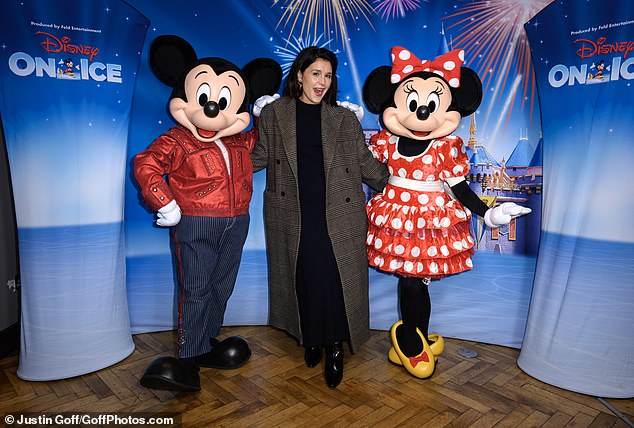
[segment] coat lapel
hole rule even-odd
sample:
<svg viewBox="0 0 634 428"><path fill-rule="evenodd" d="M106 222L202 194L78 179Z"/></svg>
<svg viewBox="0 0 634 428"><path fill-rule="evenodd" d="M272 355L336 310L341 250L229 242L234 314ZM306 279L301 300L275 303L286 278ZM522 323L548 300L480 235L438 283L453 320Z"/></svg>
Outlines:
<svg viewBox="0 0 634 428"><path fill-rule="evenodd" d="M296 120L296 99L286 98L281 99L286 102L281 102L279 110L278 121L280 127L284 149L286 153L291 169L296 180L298 179L297 162Z"/></svg>
<svg viewBox="0 0 634 428"><path fill-rule="evenodd" d="M342 115L336 114L337 109L325 103L322 102L321 117L322 142L325 174L328 179L328 173L337 148L337 137L342 119Z"/></svg>
<svg viewBox="0 0 634 428"><path fill-rule="evenodd" d="M296 125L296 99L282 98L279 103L278 116L278 121L281 132L283 145L292 171L297 181L298 174L297 167L297 148ZM337 145L337 136L342 120L342 116L337 113L337 109L325 103L322 102L321 117L322 145L323 149L324 165L326 176L328 178L328 172L336 151Z"/></svg>

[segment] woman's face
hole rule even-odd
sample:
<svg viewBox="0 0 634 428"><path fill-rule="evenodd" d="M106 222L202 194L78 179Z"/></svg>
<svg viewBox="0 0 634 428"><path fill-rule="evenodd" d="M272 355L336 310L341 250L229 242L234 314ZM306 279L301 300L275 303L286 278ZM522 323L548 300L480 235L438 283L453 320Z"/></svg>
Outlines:
<svg viewBox="0 0 634 428"><path fill-rule="evenodd" d="M332 82L332 67L330 61L319 58L302 72L298 71L297 79L302 85L302 93L299 98L305 103L310 104L319 104L330 87Z"/></svg>

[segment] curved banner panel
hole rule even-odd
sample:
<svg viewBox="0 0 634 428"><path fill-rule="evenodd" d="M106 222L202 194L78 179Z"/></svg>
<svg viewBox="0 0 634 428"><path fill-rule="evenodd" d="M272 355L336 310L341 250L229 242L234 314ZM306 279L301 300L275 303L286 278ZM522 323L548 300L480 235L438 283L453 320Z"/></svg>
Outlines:
<svg viewBox="0 0 634 428"><path fill-rule="evenodd" d="M575 1L555 1L525 26L530 42L542 113L544 194L542 231L533 292L524 341L518 364L527 373L547 383L577 392L604 397L624 398L634 396L634 340L634 232L631 215L634 210L634 200L630 188L634 178L632 139L634 132L632 89L634 74L634 2L604 2L592 0L580 4Z"/></svg>
<svg viewBox="0 0 634 428"><path fill-rule="evenodd" d="M22 338L18 376L27 380L52 380L84 374L120 361L133 351L134 345L131 339L125 285L125 261L123 225L126 155L130 110L140 55L149 21L125 2L68 0L62 2L5 0L0 7L0 58L1 112L12 176L17 220L22 289Z"/></svg>

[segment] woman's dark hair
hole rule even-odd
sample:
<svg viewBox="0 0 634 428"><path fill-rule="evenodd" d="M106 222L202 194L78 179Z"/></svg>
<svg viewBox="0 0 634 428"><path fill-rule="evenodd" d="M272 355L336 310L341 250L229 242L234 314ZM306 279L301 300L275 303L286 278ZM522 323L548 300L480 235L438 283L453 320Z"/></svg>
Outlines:
<svg viewBox="0 0 634 428"><path fill-rule="evenodd" d="M293 98L299 98L302 94L302 90L297 77L298 72L303 72L318 59L322 59L327 61L331 64L332 70L332 75L331 84L323 99L329 105L336 105L337 87L337 78L336 73L338 62L336 55L331 51L325 48L313 46L305 48L299 52L292 65L288 73L283 90L283 95Z"/></svg>

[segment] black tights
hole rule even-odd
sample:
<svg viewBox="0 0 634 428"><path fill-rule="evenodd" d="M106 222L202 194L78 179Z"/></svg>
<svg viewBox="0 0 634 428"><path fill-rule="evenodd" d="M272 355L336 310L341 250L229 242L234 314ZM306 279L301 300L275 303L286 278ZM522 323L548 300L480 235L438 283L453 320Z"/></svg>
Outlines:
<svg viewBox="0 0 634 428"><path fill-rule="evenodd" d="M403 324L398 328L396 332L398 343L401 349L406 356L415 356L421 353L423 349L423 345L416 332L416 327L422 333L428 342L428 331L431 312L431 301L427 284L425 280L421 278L413 278L399 277L399 303Z"/></svg>

